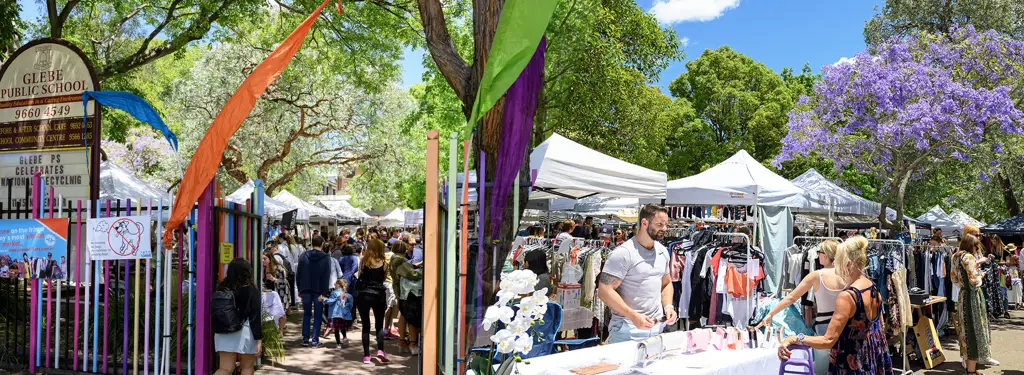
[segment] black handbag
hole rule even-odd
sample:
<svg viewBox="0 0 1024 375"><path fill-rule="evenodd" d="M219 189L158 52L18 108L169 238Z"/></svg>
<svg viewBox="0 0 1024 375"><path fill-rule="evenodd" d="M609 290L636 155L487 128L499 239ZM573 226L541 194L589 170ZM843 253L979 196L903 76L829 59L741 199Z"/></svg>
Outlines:
<svg viewBox="0 0 1024 375"><path fill-rule="evenodd" d="M383 284L374 282L365 281L361 279L357 279L355 289L354 287L355 294L359 299L370 300L380 299L381 300L386 300L386 291Z"/></svg>

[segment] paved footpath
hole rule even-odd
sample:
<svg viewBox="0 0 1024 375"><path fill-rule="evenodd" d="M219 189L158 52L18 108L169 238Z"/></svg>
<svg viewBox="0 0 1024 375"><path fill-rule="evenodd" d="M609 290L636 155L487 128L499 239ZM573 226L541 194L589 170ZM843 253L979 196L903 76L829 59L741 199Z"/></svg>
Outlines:
<svg viewBox="0 0 1024 375"><path fill-rule="evenodd" d="M980 371L986 375L1024 375L1024 311L1018 310L1011 310L1011 319L1000 319L992 322L992 341L990 348L993 358L1000 362L999 366L980 367ZM914 374L932 375L963 374L965 371L961 364L958 346L955 336L947 335L941 339L943 346L943 352L946 359L945 363L930 370L920 370L920 364L910 366L918 370Z"/></svg>
<svg viewBox="0 0 1024 375"><path fill-rule="evenodd" d="M301 310L289 313L288 324L284 340L286 355L285 362L272 364L266 363L257 371L257 375L302 374L360 375L369 374L392 375L411 375L418 374L419 356L398 355L397 341L385 341L385 351L391 360L390 364L382 365L375 362L367 365L362 363L362 345L360 325L355 324L355 329L348 331L349 347L338 349L332 333L330 338L320 338L325 347L315 349L301 347ZM376 353L375 338L371 336L371 353Z"/></svg>

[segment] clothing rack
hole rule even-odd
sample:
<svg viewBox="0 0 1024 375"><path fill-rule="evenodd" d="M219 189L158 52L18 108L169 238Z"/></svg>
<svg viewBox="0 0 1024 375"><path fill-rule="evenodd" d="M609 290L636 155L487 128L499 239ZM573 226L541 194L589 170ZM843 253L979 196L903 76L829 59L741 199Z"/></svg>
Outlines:
<svg viewBox="0 0 1024 375"><path fill-rule="evenodd" d="M746 246L747 254L746 258L748 262L752 259L751 244L751 240L749 236L743 233L737 233L717 232L712 234L715 237L724 237L741 238ZM759 299L755 296L753 291L751 291L751 295L748 300L748 311L756 311L756 308L759 303ZM748 275L750 271L748 267L748 271Z"/></svg>
<svg viewBox="0 0 1024 375"><path fill-rule="evenodd" d="M794 236L793 241L794 245L798 239L802 239L821 240L817 242L819 243L823 242L827 240L833 240L838 242L842 242L842 239L838 237L832 237L824 236L826 237L818 236ZM816 263L812 260L808 263L810 263L810 272L814 272Z"/></svg>
<svg viewBox="0 0 1024 375"><path fill-rule="evenodd" d="M915 373L909 369L907 347L907 330L900 326L901 334L901 338L902 342L899 348L902 354L903 360L903 368L893 368L893 370L899 370L893 374L908 375ZM903 257L903 263L905 267L908 263L907 257L909 256L907 246L903 241L896 240L874 239L869 239L868 243L880 243L891 244L900 246Z"/></svg>

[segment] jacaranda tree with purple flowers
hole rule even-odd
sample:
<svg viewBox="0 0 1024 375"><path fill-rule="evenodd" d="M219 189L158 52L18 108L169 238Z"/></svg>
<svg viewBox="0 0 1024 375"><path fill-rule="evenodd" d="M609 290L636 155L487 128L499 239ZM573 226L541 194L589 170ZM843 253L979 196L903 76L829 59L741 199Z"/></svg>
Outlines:
<svg viewBox="0 0 1024 375"><path fill-rule="evenodd" d="M776 166L799 155L817 153L832 160L838 170L853 168L874 176L882 185L883 207L894 207L898 213L896 221L891 223L882 214L879 218L886 227L897 228L902 224L905 192L911 181L923 177L929 169L948 161L964 161L991 157L993 146L1006 137L1023 133L1024 112L1018 109L1024 96L1024 43L994 31L979 32L968 26L956 28L943 36L922 33L878 46L874 55L862 53L852 61L824 67L822 79L815 85L812 96L802 97L789 115L788 134L783 140L783 149L773 162Z"/></svg>

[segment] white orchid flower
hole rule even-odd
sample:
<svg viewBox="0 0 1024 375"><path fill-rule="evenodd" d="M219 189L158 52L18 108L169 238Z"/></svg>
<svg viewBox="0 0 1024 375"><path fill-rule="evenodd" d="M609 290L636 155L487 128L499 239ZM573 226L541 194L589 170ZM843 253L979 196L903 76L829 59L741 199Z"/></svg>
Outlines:
<svg viewBox="0 0 1024 375"><path fill-rule="evenodd" d="M508 306L502 306L494 305L496 306L491 306L486 310L484 319L482 325L488 328L496 322L501 321L506 324L509 323L514 315L514 311Z"/></svg>
<svg viewBox="0 0 1024 375"><path fill-rule="evenodd" d="M528 335L522 335L517 337L514 341L514 350L519 353L523 354L527 354L532 350L533 344L533 338Z"/></svg>
<svg viewBox="0 0 1024 375"><path fill-rule="evenodd" d="M510 353L515 349L516 336L507 329L500 330L490 337L491 341L497 344L497 348L498 352L505 354Z"/></svg>

